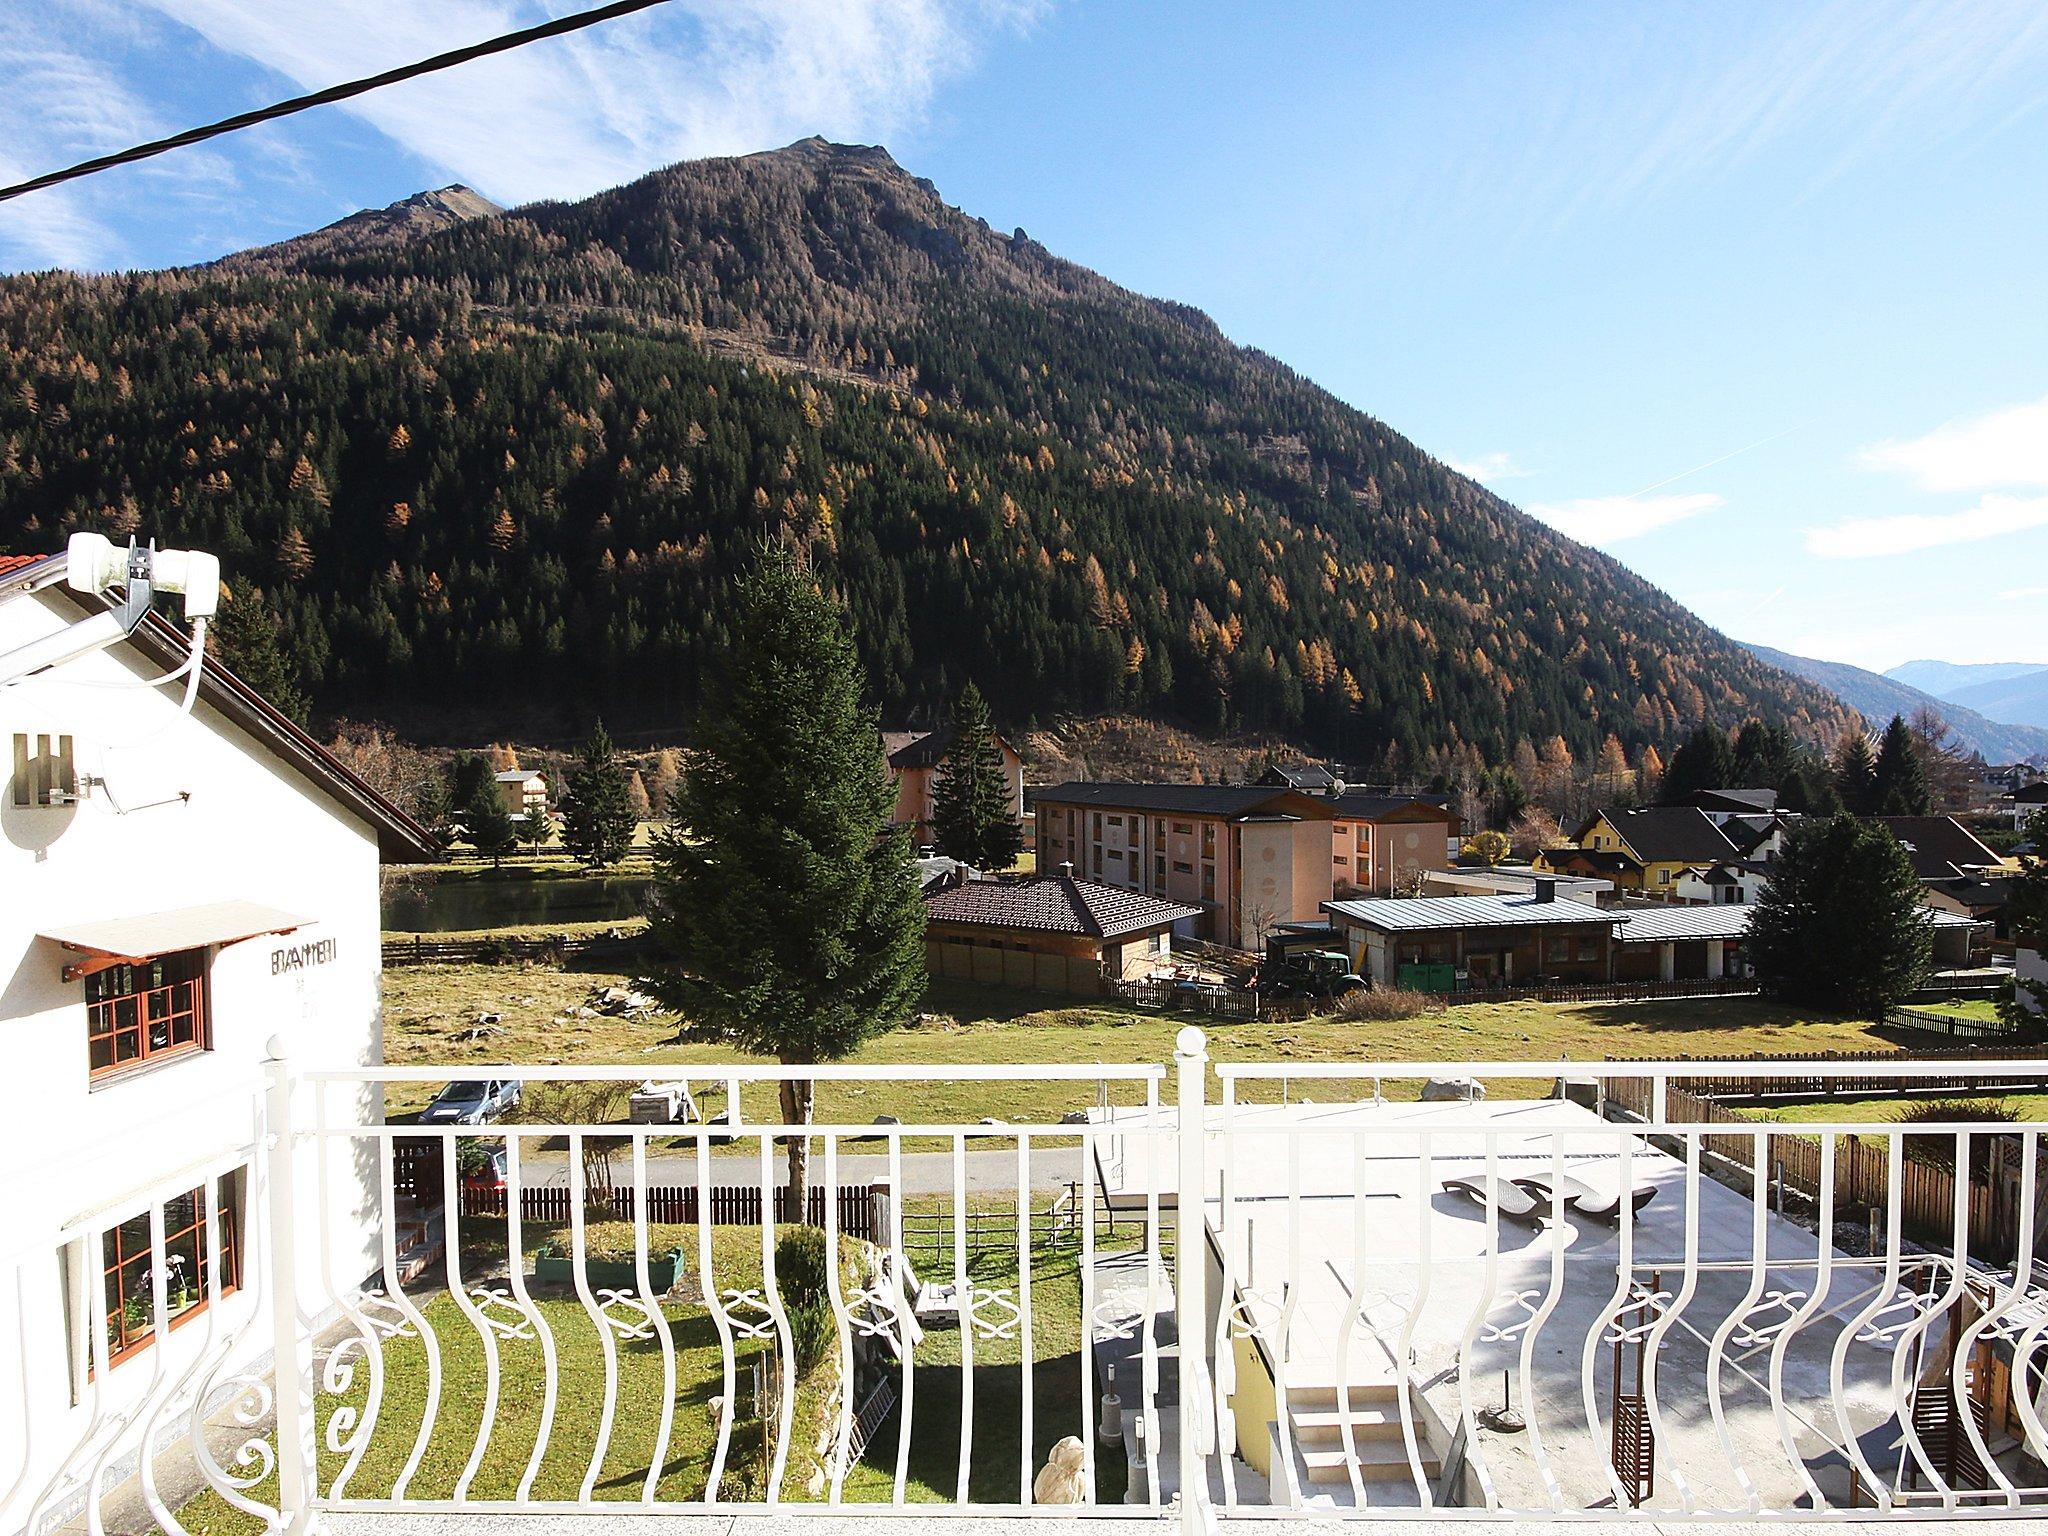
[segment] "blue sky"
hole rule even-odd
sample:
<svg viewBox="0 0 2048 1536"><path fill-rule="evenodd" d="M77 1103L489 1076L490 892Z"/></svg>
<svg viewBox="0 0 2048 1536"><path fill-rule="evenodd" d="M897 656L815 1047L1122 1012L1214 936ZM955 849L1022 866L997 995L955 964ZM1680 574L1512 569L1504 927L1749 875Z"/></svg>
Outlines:
<svg viewBox="0 0 2048 1536"><path fill-rule="evenodd" d="M206 258L459 179L504 202L586 193L676 158L770 147L809 134L884 144L955 203L1143 291L1189 302L1536 514L1614 554L1734 636L1879 669L1918 656L2048 661L2048 197L2048 9L2033 0L1534 4L1085 3L1063 0L678 0L652 14L0 208L0 268L154 266ZM542 18L537 0L41 0L0 7L0 174L25 173Z"/></svg>

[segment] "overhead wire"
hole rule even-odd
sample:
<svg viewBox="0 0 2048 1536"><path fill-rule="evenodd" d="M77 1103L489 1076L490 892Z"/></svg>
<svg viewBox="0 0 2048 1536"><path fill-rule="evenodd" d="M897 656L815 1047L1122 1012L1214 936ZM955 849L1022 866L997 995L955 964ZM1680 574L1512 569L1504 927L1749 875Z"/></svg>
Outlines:
<svg viewBox="0 0 2048 1536"><path fill-rule="evenodd" d="M178 149L530 44L575 32L671 1L667 0L614 0L610 3L458 48L412 63L308 93L125 149L96 157L0 188L0 202L130 164Z"/></svg>

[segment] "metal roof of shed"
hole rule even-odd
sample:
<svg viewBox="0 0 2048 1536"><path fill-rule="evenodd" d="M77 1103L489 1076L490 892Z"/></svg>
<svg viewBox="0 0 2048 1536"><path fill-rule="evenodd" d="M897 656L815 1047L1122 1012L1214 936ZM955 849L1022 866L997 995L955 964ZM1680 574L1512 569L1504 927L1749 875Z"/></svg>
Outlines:
<svg viewBox="0 0 2048 1536"><path fill-rule="evenodd" d="M1623 922L1623 914L1603 911L1570 899L1540 900L1532 894L1505 896L1475 896L1340 900L1322 903L1322 910L1371 928L1390 932L1528 925L1615 926Z"/></svg>

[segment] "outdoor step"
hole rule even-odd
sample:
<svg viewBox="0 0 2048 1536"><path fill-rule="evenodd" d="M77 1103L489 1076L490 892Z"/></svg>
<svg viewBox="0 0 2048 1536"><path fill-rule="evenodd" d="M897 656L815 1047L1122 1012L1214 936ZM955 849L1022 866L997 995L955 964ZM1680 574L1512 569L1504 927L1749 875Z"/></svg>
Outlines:
<svg viewBox="0 0 2048 1536"><path fill-rule="evenodd" d="M1285 1400L1295 1418L1306 1412L1337 1411L1340 1405L1339 1390L1335 1384L1298 1384L1289 1381ZM1400 1379L1388 1377L1352 1381L1349 1386L1349 1403L1354 1413L1366 1408L1396 1404L1405 1384Z"/></svg>
<svg viewBox="0 0 2048 1536"><path fill-rule="evenodd" d="M1308 1446L1341 1446L1347 1415L1338 1409L1291 1413L1290 1420L1296 1443ZM1401 1439L1403 1435L1402 1419L1398 1403L1360 1408L1356 1403L1348 1416L1354 1440L1361 1443L1375 1439ZM1423 1435L1423 1427L1418 1419L1416 1426L1418 1437Z"/></svg>
<svg viewBox="0 0 2048 1536"><path fill-rule="evenodd" d="M1399 1442L1367 1441L1357 1446L1358 1471L1363 1482L1407 1481L1412 1475L1404 1444ZM1349 1482L1348 1457L1344 1449L1315 1449L1297 1446L1296 1454L1312 1484L1340 1484ZM1422 1453L1422 1469L1426 1477L1434 1479L1441 1470L1440 1458L1425 1449Z"/></svg>

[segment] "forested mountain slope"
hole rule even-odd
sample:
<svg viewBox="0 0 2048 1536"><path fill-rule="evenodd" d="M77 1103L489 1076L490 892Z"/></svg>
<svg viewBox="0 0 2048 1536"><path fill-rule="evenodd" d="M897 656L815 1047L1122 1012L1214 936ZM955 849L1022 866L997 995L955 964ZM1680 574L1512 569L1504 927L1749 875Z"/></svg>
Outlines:
<svg viewBox="0 0 2048 1536"><path fill-rule="evenodd" d="M732 572L762 536L801 541L849 600L876 694L891 718L930 718L971 674L1007 725L1115 709L1213 729L1267 729L1349 759L1468 746L1497 757L1518 741L1668 743L1705 717L1730 725L1752 713L1825 735L1850 716L1835 698L1766 665L1611 560L1563 538L1269 358L1232 345L1197 311L1140 297L951 208L879 150L806 142L769 154L682 164L587 200L449 220L369 221L376 238L352 242L341 228L204 269L91 278L60 274L0 280L0 547L48 548L77 526L144 530L214 548L273 605L304 683L321 706L419 723L483 709L577 717L601 705L616 723L682 723L721 631Z"/></svg>

